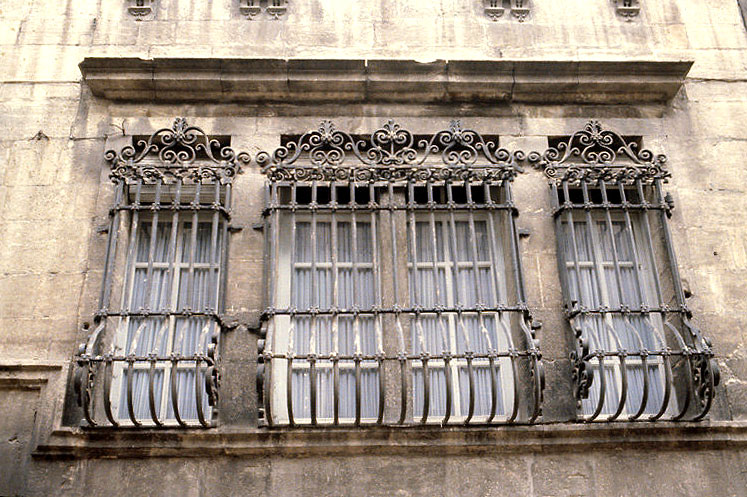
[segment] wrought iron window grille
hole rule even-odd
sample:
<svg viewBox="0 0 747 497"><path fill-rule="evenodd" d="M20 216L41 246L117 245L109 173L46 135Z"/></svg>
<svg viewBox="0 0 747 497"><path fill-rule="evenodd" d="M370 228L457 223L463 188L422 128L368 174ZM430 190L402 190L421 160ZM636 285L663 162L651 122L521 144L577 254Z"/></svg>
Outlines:
<svg viewBox="0 0 747 497"><path fill-rule="evenodd" d="M327 120L318 128L280 146L274 152L259 152L255 159L267 177L265 218L267 302L259 344L258 388L265 426L299 426L530 423L539 417L544 380L541 356L524 293L511 187L522 152L512 154L454 121L449 128L416 141L412 133L391 120L364 140L338 129Z"/></svg>
<svg viewBox="0 0 747 497"><path fill-rule="evenodd" d="M287 12L287 0L241 0L241 3L239 7L240 12L250 20L255 19L264 10L272 19L278 19Z"/></svg>
<svg viewBox="0 0 747 497"><path fill-rule="evenodd" d="M639 0L614 0L615 2L616 11L620 16L624 17L626 21L631 21L640 14L640 7Z"/></svg>
<svg viewBox="0 0 747 497"><path fill-rule="evenodd" d="M575 394L583 421L646 420L701 420L709 411L720 375L709 341L692 322L678 268L668 221L673 207L671 197L663 193L663 186L670 174L666 167L666 157L641 148L639 141L629 140L591 120L583 129L559 141L542 154L531 152L527 159L545 172L550 181L558 248L558 262L567 316L577 345L571 356L574 366Z"/></svg>
<svg viewBox="0 0 747 497"><path fill-rule="evenodd" d="M139 21L143 19L153 13L153 0L128 0L129 4L127 8L128 13L133 16Z"/></svg>
<svg viewBox="0 0 747 497"><path fill-rule="evenodd" d="M498 21L504 14L504 12L509 11L512 16L520 22L524 22L528 17L530 13L530 0L483 0L485 14L493 21Z"/></svg>
<svg viewBox="0 0 747 497"><path fill-rule="evenodd" d="M250 159L246 153L237 154L228 145L229 140L212 137L178 117L171 128L158 129L150 137L134 138L134 144L106 152L105 157L111 168L110 176L115 186L115 200L110 212L110 222L99 310L95 316L93 329L75 356L74 386L87 426L142 427L210 427L216 418L219 382L218 359L220 332L227 326L223 319L223 297L225 293L228 228L231 212L232 181Z"/></svg>

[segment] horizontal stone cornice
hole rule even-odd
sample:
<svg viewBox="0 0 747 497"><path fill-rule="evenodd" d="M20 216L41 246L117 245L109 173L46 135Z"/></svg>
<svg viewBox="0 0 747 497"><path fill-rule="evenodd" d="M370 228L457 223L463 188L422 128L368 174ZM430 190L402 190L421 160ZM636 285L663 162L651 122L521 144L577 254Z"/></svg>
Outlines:
<svg viewBox="0 0 747 497"><path fill-rule="evenodd" d="M666 423L548 424L544 425L460 428L444 428L424 427L354 429L287 429L283 430L220 428L201 430L86 429L78 428L61 429L52 433L48 440L39 445L33 454L38 457L88 458L109 457L187 457L269 455L279 454L296 456L382 454L478 454L511 452L518 453L532 452L598 450L682 450L686 449L713 450L744 449L747 445L747 422L705 422L699 423Z"/></svg>
<svg viewBox="0 0 747 497"><path fill-rule="evenodd" d="M406 102L429 103L473 102L582 103L608 104L662 102L670 100L679 91L691 66L692 61L670 60L657 61L623 60L579 61L443 60L420 62L412 60L316 59L120 58L88 57L80 65L83 78L95 96L114 100L180 102L272 102L295 103L344 102Z"/></svg>

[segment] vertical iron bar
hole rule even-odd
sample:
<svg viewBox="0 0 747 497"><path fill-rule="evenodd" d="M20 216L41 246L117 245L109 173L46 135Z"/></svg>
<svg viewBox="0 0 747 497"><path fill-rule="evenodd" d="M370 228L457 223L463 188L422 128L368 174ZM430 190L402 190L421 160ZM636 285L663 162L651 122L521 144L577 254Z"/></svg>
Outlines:
<svg viewBox="0 0 747 497"><path fill-rule="evenodd" d="M332 206L331 217L331 251L333 278L332 307L337 310L340 306L339 285L338 253L337 250L338 244L337 219L336 215L337 197L337 189L334 182L330 180L330 201ZM339 352L339 316L336 312L332 315L333 355L332 363L333 373L333 425L339 425L340 383L339 362L336 356Z"/></svg>
<svg viewBox="0 0 747 497"><path fill-rule="evenodd" d="M623 292L622 273L618 253L617 244L615 240L614 228L611 217L609 200L608 199L606 182L600 178L599 185L602 197L603 207L613 259L613 263L616 285L618 293L618 302L622 310L626 304L623 300L624 290ZM617 409L607 420L612 421L618 418L624 409L627 402L627 371L624 358L625 350L621 345L621 341L617 335L617 330L610 326L618 346L619 351L622 355L619 356L622 381L621 386L620 396ZM622 318L627 320L627 315L623 312Z"/></svg>
<svg viewBox="0 0 747 497"><path fill-rule="evenodd" d="M469 394L469 401L468 412L473 412L474 400L474 382L472 370L472 360L471 355L474 351L472 349L471 340L464 321L464 317L461 309L463 305L459 284L458 249L456 224L454 212L455 204L453 197L453 183L449 181L445 181L448 209L449 213L450 239L451 250L453 262L452 279L454 283L454 292L456 305L458 310L457 315L457 326L460 328L465 340L465 353L468 362ZM497 385L495 382L495 375L493 370L491 377L491 391L493 395L491 398L492 412L494 412L497 402ZM492 348L492 342L488 333L484 333L490 351ZM468 415L465 422L466 425L472 416ZM492 416L488 421L492 421Z"/></svg>
<svg viewBox="0 0 747 497"><path fill-rule="evenodd" d="M384 352L383 343L382 318L380 311L382 304L381 279L379 263L378 232L377 220L378 210L371 209L370 215L372 254L372 276L374 280L374 322L377 346L377 352L379 357L377 366L379 382L379 399L378 414L376 423L380 426L383 422L385 403L385 381L383 363ZM372 206L376 205L375 188L373 178L369 183L369 201Z"/></svg>
<svg viewBox="0 0 747 497"><path fill-rule="evenodd" d="M311 187L311 201L309 207L311 211L312 222L311 231L311 253L312 257L311 266L311 308L318 310L320 302L320 291L317 279L318 240L317 239L317 182L314 180ZM310 320L309 352L307 356L309 364L310 396L310 409L311 425L317 425L317 410L316 402L317 398L316 379L316 369L315 358L317 346L316 339L317 313L313 311Z"/></svg>
<svg viewBox="0 0 747 497"><path fill-rule="evenodd" d="M125 312L132 311L132 298L131 291L134 284L135 264L137 243L139 227L139 207L143 184L142 179L138 179L136 184L135 201L133 205L138 208L132 209L130 236L127 259L127 268L125 272L125 283L126 287L124 292L127 304Z"/></svg>
<svg viewBox="0 0 747 497"><path fill-rule="evenodd" d="M205 304L209 307L209 311L218 314L218 300L220 291L219 286L219 265L218 242L220 218L219 206L220 192L220 182L214 181L214 193L213 212L211 222L210 263L210 289L208 295L208 302Z"/></svg>
<svg viewBox="0 0 747 497"><path fill-rule="evenodd" d="M153 206L155 209L152 216L151 225L151 230L149 243L148 256L146 275L146 291L144 301L144 305L147 310L160 310L158 303L155 309L151 309L151 303L153 283L153 270L155 253L157 238L161 199L162 179L158 179L156 183L155 200Z"/></svg>
<svg viewBox="0 0 747 497"><path fill-rule="evenodd" d="M178 403L178 386L177 382L178 364L179 360L176 354L172 354L172 364L170 374L170 389L173 412L176 420L180 426L186 427L187 425L181 418Z"/></svg>
<svg viewBox="0 0 747 497"><path fill-rule="evenodd" d="M187 293L186 307L193 310L192 305L194 302L194 282L195 260L197 240L197 236L199 221L199 211L201 199L200 199L202 184L199 180L196 184L195 196L191 206L193 212L192 217L190 240L190 249L188 263L188 284L186 285Z"/></svg>
<svg viewBox="0 0 747 497"><path fill-rule="evenodd" d="M644 210L642 214L643 224L645 229L646 239L651 260L652 268L652 274L654 278L655 287L658 300L658 306L661 310L664 306L664 302L661 284L657 267L651 228L647 210ZM642 203L646 202L644 192L642 181L637 178L635 182L641 204ZM662 311L662 320L666 319L665 313Z"/></svg>
<svg viewBox="0 0 747 497"><path fill-rule="evenodd" d="M421 321L420 310L422 303L420 296L418 277L417 248L417 234L415 212L414 183L408 179L407 185L409 197L407 203L407 210L409 215L410 241L408 245L412 267L412 292L411 301L414 312L415 326L420 344L421 352L421 361L423 372L424 394L422 424L427 422L429 407L430 381L428 367L428 353Z"/></svg>
<svg viewBox="0 0 747 497"><path fill-rule="evenodd" d="M491 265L490 271L493 273L492 283L494 287L495 307L508 303L504 301L500 291L500 276L496 268L498 267L498 255L497 234L495 216L495 204L492 198L492 184L487 180L484 184L486 198L488 205L488 225L491 256L490 255ZM497 408L498 382L495 370L495 358L491 357L498 351L492 345L489 334L486 333L486 337L488 346L488 350L491 355L489 359L491 386L491 409L487 422L491 423L495 416ZM510 350L514 348L512 337L510 331L506 329L503 323L503 312L497 312L494 318L501 324L501 329L505 336L507 345ZM519 393L516 387L516 381L512 382L514 388L513 395L515 400ZM497 325L496 327L496 339L497 337Z"/></svg>
<svg viewBox="0 0 747 497"><path fill-rule="evenodd" d="M220 251L221 249L220 274L220 284L219 293L217 299L216 311L220 313L224 312L228 275L227 267L228 261L228 229L231 216L232 194L232 183L225 184L225 195L224 206L227 213L222 225L222 233Z"/></svg>
<svg viewBox="0 0 747 497"><path fill-rule="evenodd" d="M195 396L198 420L201 425L205 427L209 427L209 423L206 421L203 410L203 394L202 390L203 386L202 377L200 373L200 366L202 359L198 354L195 354Z"/></svg>
<svg viewBox="0 0 747 497"><path fill-rule="evenodd" d="M565 236L563 238L569 241L573 261L576 284L575 290L572 284L568 281L570 299L568 312L574 312L579 307L583 305L581 300L582 296L581 290L582 286L578 246L578 241L572 212L567 206L571 205L569 185L567 180L563 179L561 185L564 197L566 223L568 228L569 238ZM560 269L567 275L567 263L564 256L561 261L562 265ZM558 197L557 186L553 182L553 190L557 199ZM564 252L565 248L558 243L558 253ZM586 357L579 353L578 361L585 361ZM559 222L557 227L562 229L562 222ZM577 341L583 340L581 336L578 336ZM583 328L579 325L579 329L583 332ZM579 319L581 318L575 317L571 319ZM560 243L561 238L557 237Z"/></svg>
<svg viewBox="0 0 747 497"><path fill-rule="evenodd" d="M156 425L160 427L162 424L158 417L156 410L154 390L156 366L156 362L155 355L149 359L150 363L148 373L148 396L149 410L151 418Z"/></svg>
<svg viewBox="0 0 747 497"><path fill-rule="evenodd" d="M110 300L112 289L112 280L114 269L114 264L116 257L117 244L119 236L120 222L120 209L124 198L125 184L124 180L117 180L116 184L115 203L110 222L109 234L104 267L104 279L102 285L100 300L100 309L110 309Z"/></svg>
<svg viewBox="0 0 747 497"><path fill-rule="evenodd" d="M278 186L276 181L268 182L270 209L269 213L270 247L270 259L267 263L268 269L267 273L268 291L267 301L273 311L278 308L276 281L278 255L280 223L279 216ZM265 345L266 359L264 385L264 396L263 394L266 422L270 428L274 425L272 413L273 405L273 373L275 348L274 341L274 330L277 318L273 313L267 326L267 332ZM292 274L294 270L291 265L291 282L293 278Z"/></svg>
<svg viewBox="0 0 747 497"><path fill-rule="evenodd" d="M643 311L643 306L646 302L646 298L643 291L644 279L641 273L640 259L638 255L638 249L636 245L630 212L627 207L628 203L624 183L618 179L617 185L620 196L625 223L624 230L627 235L633 257L635 281L635 289L638 296L640 310ZM638 419L644 412L647 404L649 391L649 374L647 360L647 351L644 352L645 346L638 330L626 319L627 326L634 332L639 344L639 351L642 367L643 389L640 407L634 414L629 417L630 420ZM649 316L648 312L641 312L641 320L648 320Z"/></svg>
<svg viewBox="0 0 747 497"><path fill-rule="evenodd" d="M111 354L108 354L104 360L104 369L103 392L104 409L107 418L114 428L119 426L119 425L112 413L111 402L111 389L113 373L113 368L114 368Z"/></svg>
<svg viewBox="0 0 747 497"><path fill-rule="evenodd" d="M442 298L441 294L439 272L437 260L437 235L434 209L435 205L432 182L430 180L426 182L427 196L429 211L429 221L431 236L431 249L433 281L435 293L435 303L434 308L438 310L447 303ZM451 353L451 345L443 321L443 317L440 311L436 311L436 315L437 325L442 338L444 369L446 393L446 399L445 414L442 423L446 425L451 415L451 411L453 382L451 367L449 357ZM444 249L444 260L446 263L445 251ZM457 265L456 258L453 263Z"/></svg>
<svg viewBox="0 0 747 497"><path fill-rule="evenodd" d="M361 352L360 325L358 310L359 296L359 279L357 262L358 256L357 236L356 195L356 185L352 179L349 183L350 194L352 251L351 258L352 293L353 301L353 313L354 352L355 382L356 393L355 400L355 425L359 427L361 416L361 367L360 356Z"/></svg>
<svg viewBox="0 0 747 497"><path fill-rule="evenodd" d="M598 287L601 290L605 285L602 272L603 268L598 258L596 247L600 247L599 243L595 236L595 227L591 213L590 207L591 203L588 188L587 180L582 180L581 183L587 229L592 241L592 246L590 251L592 256L594 269L593 272L596 276ZM604 368L603 364L604 360L604 355L598 355L600 370L600 395L598 404L596 410L587 421L592 421L598 417L601 412L606 400L606 381ZM607 316L601 316L604 322ZM613 337L617 339L616 335L613 331ZM602 346L601 339L598 346Z"/></svg>
<svg viewBox="0 0 747 497"><path fill-rule="evenodd" d="M662 227L661 227L667 250L673 281L673 285L678 303L681 309L685 307L685 297L675 253L673 241L669 227L666 210L660 209L660 216ZM661 179L656 179L654 183L657 203L664 206L665 201Z"/></svg>
<svg viewBox="0 0 747 497"><path fill-rule="evenodd" d="M518 234L514 218L512 191L508 180L504 179L502 181L505 203L509 208L505 213L510 237L509 244L511 251L511 257L517 295L517 302L520 308L525 306L526 300L523 279L523 269L521 263ZM512 368L513 384L513 401L512 412L506 421L513 422L518 414L519 407L518 368L516 363L518 359L517 354L511 354L510 359ZM501 327L505 333L510 351L515 351L510 329L505 326L502 313L498 313L498 317ZM540 393L535 390L534 397L534 404L535 416L539 412ZM536 348L529 332L526 337L528 350ZM536 363L536 357L532 358L535 376L539 375ZM521 325L525 316L516 316ZM494 224L492 210L490 211L491 225ZM497 261L493 261L494 268ZM498 291L496 287L496 296Z"/></svg>
<svg viewBox="0 0 747 497"><path fill-rule="evenodd" d="M482 333L487 336L488 334L484 322L483 308L485 305L485 301L480 282L480 270L478 262L477 245L478 241L476 233L474 218L474 203L472 193L472 186L469 181L465 181L465 185L468 208L468 223L469 235L471 243L471 259L474 275L476 305L478 317L478 324ZM464 424L468 424L472 417L474 412L474 396L470 396L468 414ZM473 371L471 363L471 359L468 359L468 368L469 380L472 390L474 384Z"/></svg>
<svg viewBox="0 0 747 497"><path fill-rule="evenodd" d="M292 374L293 370L292 366L294 350L294 339L296 320L294 313L292 312L296 305L294 293L296 273L296 244L297 224L296 220L297 198L297 184L294 180L291 185L291 229L290 252L291 258L290 297L289 301L291 306L290 323L288 334L287 371L286 392L286 396L289 424L292 428L294 424L292 390L293 378Z"/></svg>

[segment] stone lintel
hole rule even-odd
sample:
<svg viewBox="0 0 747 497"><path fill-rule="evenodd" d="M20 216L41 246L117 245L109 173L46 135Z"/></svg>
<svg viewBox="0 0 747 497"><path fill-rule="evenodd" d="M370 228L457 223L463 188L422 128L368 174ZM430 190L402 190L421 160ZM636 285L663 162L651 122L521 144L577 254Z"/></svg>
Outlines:
<svg viewBox="0 0 747 497"><path fill-rule="evenodd" d="M316 59L119 58L88 57L80 65L83 77L95 96L115 100L193 102L263 102L304 103L347 102L403 102L426 103L473 102L584 103L606 104L665 102L673 98L683 83L693 62L674 60L650 61L571 61L449 60L421 61L410 60Z"/></svg>
<svg viewBox="0 0 747 497"><path fill-rule="evenodd" d="M228 427L203 430L162 429L64 428L54 431L48 439L37 446L33 455L46 458L153 457L178 457L241 456L253 455L262 456L281 454L298 456L376 454L464 454L558 452L593 450L680 450L685 449L711 450L744 449L747 445L747 422L705 422L698 423L675 422L637 423L561 424L461 428L405 427L354 429L337 428L317 429L232 429Z"/></svg>

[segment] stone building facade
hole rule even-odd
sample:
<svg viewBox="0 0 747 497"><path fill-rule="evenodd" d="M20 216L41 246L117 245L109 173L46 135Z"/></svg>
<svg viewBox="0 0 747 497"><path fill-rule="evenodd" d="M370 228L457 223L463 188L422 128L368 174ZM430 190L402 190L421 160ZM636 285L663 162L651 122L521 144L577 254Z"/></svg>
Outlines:
<svg viewBox="0 0 747 497"><path fill-rule="evenodd" d="M738 0L405 1L273 0L104 0L4 2L0 1L1 106L0 173L0 495L643 495L746 495L747 361L745 355L747 240L745 192L747 33Z"/></svg>

